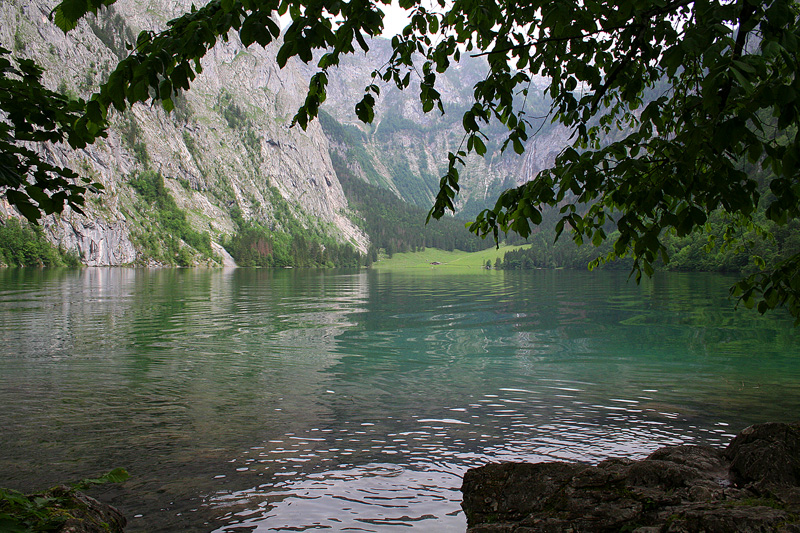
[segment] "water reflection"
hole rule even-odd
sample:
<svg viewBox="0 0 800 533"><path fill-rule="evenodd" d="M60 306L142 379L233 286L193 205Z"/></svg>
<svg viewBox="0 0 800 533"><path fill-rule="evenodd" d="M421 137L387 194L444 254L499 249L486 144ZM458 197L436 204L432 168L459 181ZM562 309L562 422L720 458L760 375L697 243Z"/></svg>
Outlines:
<svg viewBox="0 0 800 533"><path fill-rule="evenodd" d="M104 494L130 516L131 531L252 531L317 529L379 531L396 528L444 531L464 530L459 478L466 469L489 461L562 459L596 461L612 455L641 456L663 444L696 443L725 444L733 433L755 421L792 419L800 406L798 341L786 320L733 312L721 295L731 280L714 276L667 275L637 287L618 273L531 272L525 273L484 272L469 276L322 271L84 269L79 271L0 271L0 400L6 408L0 414L0 475L4 484L27 490L124 466L134 475L131 481Z"/></svg>

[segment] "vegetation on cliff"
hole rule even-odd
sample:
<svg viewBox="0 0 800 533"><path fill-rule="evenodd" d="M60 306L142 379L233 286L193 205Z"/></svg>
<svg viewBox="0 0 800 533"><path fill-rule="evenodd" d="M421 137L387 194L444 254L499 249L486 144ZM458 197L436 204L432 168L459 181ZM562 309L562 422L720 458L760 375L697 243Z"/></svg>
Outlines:
<svg viewBox="0 0 800 533"><path fill-rule="evenodd" d="M219 260L211 247L211 239L208 232L198 232L191 227L184 212L178 206L165 187L163 175L153 171L145 171L130 178L128 183L138 194L143 204L143 211L148 213L152 223L146 228L141 229L134 237L143 256L143 260L155 260L165 264L176 264L180 266L189 266L195 264L195 250L199 251L206 260Z"/></svg>
<svg viewBox="0 0 800 533"><path fill-rule="evenodd" d="M445 217L429 224L425 224L425 210L405 203L388 190L371 185L351 175L344 161L334 154L332 158L338 176L350 204L363 219L364 229L369 236L374 249L382 249L390 256L397 252L416 251L431 247L449 251L455 250L470 251L482 250L494 244L471 233L466 228L466 222L452 217Z"/></svg>
<svg viewBox="0 0 800 533"><path fill-rule="evenodd" d="M22 222L14 218L10 218L0 225L0 264L8 266L76 266L80 265L79 259L75 253L66 252L52 245L44 236L40 227Z"/></svg>

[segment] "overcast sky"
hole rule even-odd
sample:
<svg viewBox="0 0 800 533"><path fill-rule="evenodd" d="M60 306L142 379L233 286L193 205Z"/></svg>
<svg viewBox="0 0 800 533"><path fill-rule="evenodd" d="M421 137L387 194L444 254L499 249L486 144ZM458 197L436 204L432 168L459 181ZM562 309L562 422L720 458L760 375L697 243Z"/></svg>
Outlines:
<svg viewBox="0 0 800 533"><path fill-rule="evenodd" d="M391 5L385 5L379 6L385 14L384 22L385 28L382 35L388 39L401 32L404 27L408 24L409 19L406 15L405 11L399 7L396 0L394 0ZM290 16L287 14L280 17L281 27L283 29L287 27L291 21Z"/></svg>

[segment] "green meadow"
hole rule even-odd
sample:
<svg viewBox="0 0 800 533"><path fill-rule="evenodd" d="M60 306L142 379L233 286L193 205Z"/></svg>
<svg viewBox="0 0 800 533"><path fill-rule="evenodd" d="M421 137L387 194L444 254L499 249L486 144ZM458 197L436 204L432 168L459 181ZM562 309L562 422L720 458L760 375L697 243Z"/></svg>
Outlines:
<svg viewBox="0 0 800 533"><path fill-rule="evenodd" d="M487 260L494 266L496 259L502 259L506 252L526 247L527 246L502 246L498 249L493 247L479 252L448 251L432 248L428 248L420 252L396 253L390 258L383 257L372 265L372 268L383 270L425 269L457 272L478 271L485 268Z"/></svg>

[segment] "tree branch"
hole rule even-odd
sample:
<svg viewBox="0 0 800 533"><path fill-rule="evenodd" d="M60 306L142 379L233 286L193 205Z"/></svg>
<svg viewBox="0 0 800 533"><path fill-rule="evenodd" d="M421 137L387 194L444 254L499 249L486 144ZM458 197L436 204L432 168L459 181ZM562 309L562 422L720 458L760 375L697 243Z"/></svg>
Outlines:
<svg viewBox="0 0 800 533"><path fill-rule="evenodd" d="M643 12L638 15L641 19L640 21L633 20L619 25L601 29L586 33L581 33L576 35L561 37L549 37L504 48L493 50L472 55L471 57L479 57L489 55L499 54L520 49L534 47L543 44L566 41L581 40L591 36L603 33L608 33L637 26L642 25L644 20L649 20L656 16L667 14L677 9L693 4L695 0L678 0L662 7Z"/></svg>

